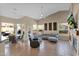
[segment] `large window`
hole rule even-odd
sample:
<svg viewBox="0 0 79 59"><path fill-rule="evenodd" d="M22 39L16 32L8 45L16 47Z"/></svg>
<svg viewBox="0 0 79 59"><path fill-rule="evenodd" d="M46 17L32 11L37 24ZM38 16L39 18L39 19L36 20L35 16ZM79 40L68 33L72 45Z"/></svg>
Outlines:
<svg viewBox="0 0 79 59"><path fill-rule="evenodd" d="M37 24L34 24L33 26L33 30L37 30Z"/></svg>
<svg viewBox="0 0 79 59"><path fill-rule="evenodd" d="M57 22L54 22L53 25L53 30L57 30Z"/></svg>
<svg viewBox="0 0 79 59"><path fill-rule="evenodd" d="M68 32L68 24L66 23L60 23L59 26L59 33L63 34L67 34Z"/></svg>
<svg viewBox="0 0 79 59"><path fill-rule="evenodd" d="M52 23L49 23L49 30L52 30Z"/></svg>
<svg viewBox="0 0 79 59"><path fill-rule="evenodd" d="M6 23L2 22L1 25L1 32L8 32L12 34L14 34L14 24L12 23Z"/></svg>
<svg viewBox="0 0 79 59"><path fill-rule="evenodd" d="M38 30L44 30L44 25L38 25Z"/></svg>
<svg viewBox="0 0 79 59"><path fill-rule="evenodd" d="M44 30L47 30L47 23L45 23L44 26Z"/></svg>

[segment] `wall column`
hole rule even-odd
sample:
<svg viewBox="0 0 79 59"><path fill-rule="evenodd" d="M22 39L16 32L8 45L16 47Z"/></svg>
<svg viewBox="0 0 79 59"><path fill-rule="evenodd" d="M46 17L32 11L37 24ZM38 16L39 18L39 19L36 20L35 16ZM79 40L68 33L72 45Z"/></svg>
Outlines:
<svg viewBox="0 0 79 59"><path fill-rule="evenodd" d="M0 23L0 43L1 41L1 21Z"/></svg>

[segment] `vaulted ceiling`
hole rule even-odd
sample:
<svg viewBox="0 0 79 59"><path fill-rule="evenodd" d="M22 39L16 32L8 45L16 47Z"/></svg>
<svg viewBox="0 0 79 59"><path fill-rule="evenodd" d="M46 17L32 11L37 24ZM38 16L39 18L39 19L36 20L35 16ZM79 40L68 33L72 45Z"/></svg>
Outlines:
<svg viewBox="0 0 79 59"><path fill-rule="evenodd" d="M40 19L42 13L44 15L41 17L44 17L59 11L64 10L69 10L71 4L65 3L0 3L0 16L5 16L13 18L20 18L24 16L32 17L32 18L36 19Z"/></svg>

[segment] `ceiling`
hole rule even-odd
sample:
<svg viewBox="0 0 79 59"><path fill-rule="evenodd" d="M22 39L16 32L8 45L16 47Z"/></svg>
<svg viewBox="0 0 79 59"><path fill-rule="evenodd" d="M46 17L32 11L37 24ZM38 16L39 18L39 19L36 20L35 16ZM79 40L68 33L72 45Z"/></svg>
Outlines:
<svg viewBox="0 0 79 59"><path fill-rule="evenodd" d="M5 16L13 18L22 18L20 17L26 16L31 17L35 19L39 19L49 15L62 10L69 10L71 4L65 3L0 3L0 16ZM41 14L43 14L43 15L41 18Z"/></svg>

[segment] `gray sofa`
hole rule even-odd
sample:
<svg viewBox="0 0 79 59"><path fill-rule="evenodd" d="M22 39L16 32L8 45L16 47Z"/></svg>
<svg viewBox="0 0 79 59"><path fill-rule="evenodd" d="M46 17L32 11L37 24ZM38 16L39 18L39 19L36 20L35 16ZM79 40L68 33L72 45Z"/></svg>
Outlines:
<svg viewBox="0 0 79 59"><path fill-rule="evenodd" d="M40 37L44 40L48 40L49 34L42 34Z"/></svg>
<svg viewBox="0 0 79 59"><path fill-rule="evenodd" d="M47 41L57 42L59 38L59 35L57 34L44 34L41 36L43 40L49 40Z"/></svg>
<svg viewBox="0 0 79 59"><path fill-rule="evenodd" d="M57 42L59 38L59 35L57 34L51 34L48 36L48 40L52 42Z"/></svg>

